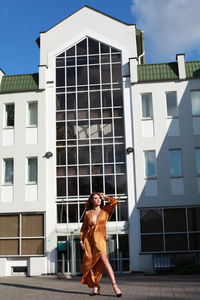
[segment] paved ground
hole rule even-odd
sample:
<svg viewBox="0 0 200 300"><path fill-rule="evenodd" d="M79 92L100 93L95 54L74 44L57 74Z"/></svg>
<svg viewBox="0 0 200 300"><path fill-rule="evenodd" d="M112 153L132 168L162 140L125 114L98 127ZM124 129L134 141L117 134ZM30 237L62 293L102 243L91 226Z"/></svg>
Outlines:
<svg viewBox="0 0 200 300"><path fill-rule="evenodd" d="M80 284L80 276L72 279L58 279L53 276L48 276L44 277L0 277L0 300L51 300L76 300L78 299L82 300L91 299L89 295L90 291L87 287ZM123 297L120 299L137 300L173 300L171 299L180 300L200 299L200 276L157 276L129 275L127 276L118 277L118 281L123 293ZM101 295L96 297L95 299L111 300L115 298L111 285L107 277L103 277L101 284Z"/></svg>

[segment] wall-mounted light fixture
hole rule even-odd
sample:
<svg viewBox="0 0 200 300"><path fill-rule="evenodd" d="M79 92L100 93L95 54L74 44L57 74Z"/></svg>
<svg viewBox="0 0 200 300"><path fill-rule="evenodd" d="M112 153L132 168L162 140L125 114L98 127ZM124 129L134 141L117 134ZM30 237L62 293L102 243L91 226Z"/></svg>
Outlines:
<svg viewBox="0 0 200 300"><path fill-rule="evenodd" d="M49 151L45 153L44 157L48 159L53 156L53 153Z"/></svg>
<svg viewBox="0 0 200 300"><path fill-rule="evenodd" d="M128 147L126 150L127 154L133 153L134 151L133 147Z"/></svg>

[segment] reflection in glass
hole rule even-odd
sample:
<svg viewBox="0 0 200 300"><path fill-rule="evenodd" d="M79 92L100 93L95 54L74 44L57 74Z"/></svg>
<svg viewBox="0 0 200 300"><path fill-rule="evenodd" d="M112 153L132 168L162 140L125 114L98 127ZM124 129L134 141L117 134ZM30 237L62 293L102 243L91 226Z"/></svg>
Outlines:
<svg viewBox="0 0 200 300"><path fill-rule="evenodd" d="M144 151L145 163L145 173L146 177L155 177L156 175L156 160L155 151Z"/></svg>
<svg viewBox="0 0 200 300"><path fill-rule="evenodd" d="M150 93L146 93L141 95L142 103L142 117L145 118L153 118L153 114L152 99L152 94Z"/></svg>
<svg viewBox="0 0 200 300"><path fill-rule="evenodd" d="M76 139L76 123L74 122L67 122L67 138L70 139Z"/></svg>
<svg viewBox="0 0 200 300"><path fill-rule="evenodd" d="M111 92L109 91L103 91L102 94L102 103L103 107L111 107Z"/></svg>
<svg viewBox="0 0 200 300"><path fill-rule="evenodd" d="M87 121L79 121L78 124L77 129L78 139L87 139L89 136L89 122Z"/></svg>
<svg viewBox="0 0 200 300"><path fill-rule="evenodd" d="M103 122L103 136L105 137L109 137L113 136L112 124L112 120L104 119Z"/></svg>
<svg viewBox="0 0 200 300"><path fill-rule="evenodd" d="M195 116L200 116L200 91L192 91L191 93L191 97L192 111L192 115Z"/></svg>
<svg viewBox="0 0 200 300"><path fill-rule="evenodd" d="M177 149L173 150L170 150L170 172L171 176L180 176L182 175L182 171L181 154L181 150Z"/></svg>
<svg viewBox="0 0 200 300"><path fill-rule="evenodd" d="M177 98L176 92L169 92L167 93L166 94L167 110L167 115L173 117L179 116L178 115Z"/></svg>
<svg viewBox="0 0 200 300"><path fill-rule="evenodd" d="M90 84L96 84L100 83L100 74L99 65L95 65L93 66L89 66L89 78Z"/></svg>
<svg viewBox="0 0 200 300"><path fill-rule="evenodd" d="M113 162L114 158L113 149L113 145L105 145L104 148L104 162L106 163Z"/></svg>

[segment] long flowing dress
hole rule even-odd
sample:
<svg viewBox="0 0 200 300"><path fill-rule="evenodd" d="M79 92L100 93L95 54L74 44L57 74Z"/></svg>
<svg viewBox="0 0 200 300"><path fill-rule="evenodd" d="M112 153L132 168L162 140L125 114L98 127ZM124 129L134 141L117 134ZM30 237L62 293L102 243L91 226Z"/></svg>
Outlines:
<svg viewBox="0 0 200 300"><path fill-rule="evenodd" d="M81 266L81 271L83 275L81 281L83 284L87 284L91 288L98 285L104 271L104 266L100 258L104 254L107 258L106 249L106 224L108 220L110 214L113 210L118 202L115 198L111 197L107 197L108 205L102 207L98 216L95 224L93 217L93 210L86 211L83 222L80 232L80 239L83 243L85 248Z"/></svg>

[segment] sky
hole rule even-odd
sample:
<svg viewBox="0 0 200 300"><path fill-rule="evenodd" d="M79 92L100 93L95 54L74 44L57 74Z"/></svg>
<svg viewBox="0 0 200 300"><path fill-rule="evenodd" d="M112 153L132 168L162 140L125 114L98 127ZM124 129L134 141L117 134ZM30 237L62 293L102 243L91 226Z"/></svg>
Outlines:
<svg viewBox="0 0 200 300"><path fill-rule="evenodd" d="M185 53L185 57L187 61L196 60L200 60L200 19L199 15L200 7L200 0L56 0L5 0L0 0L0 69L4 71L6 75L33 73L38 72L39 58L39 49L35 41L39 36L40 32L47 30L71 14L85 5L90 6L113 17L130 24L136 24L138 28L144 31L146 63L170 62L175 61L177 53Z"/></svg>

